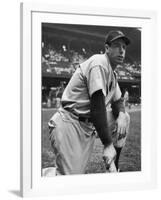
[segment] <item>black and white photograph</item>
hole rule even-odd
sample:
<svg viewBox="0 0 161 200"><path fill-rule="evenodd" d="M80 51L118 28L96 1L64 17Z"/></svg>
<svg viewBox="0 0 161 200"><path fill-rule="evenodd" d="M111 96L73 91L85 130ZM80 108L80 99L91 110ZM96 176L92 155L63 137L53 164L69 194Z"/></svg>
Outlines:
<svg viewBox="0 0 161 200"><path fill-rule="evenodd" d="M41 27L41 124L41 173L42 177L53 177L62 175L111 173L115 173L116 177L118 173L131 172L139 172L142 170L141 149L141 139L142 135L141 128L141 114L142 108L141 78L142 70L141 43L142 27L115 26L74 24L52 23L42 23Z"/></svg>
<svg viewBox="0 0 161 200"><path fill-rule="evenodd" d="M21 178L20 183L22 196L29 196L77 194L114 191L143 189L155 187L156 181L155 137L156 131L153 121L155 117L154 100L155 93L154 80L154 68L150 67L155 65L155 27L156 17L155 12L142 12L137 10L133 11L120 9L109 9L93 7L61 6L42 4L21 4L21 62L22 66L21 73L21 149Z"/></svg>

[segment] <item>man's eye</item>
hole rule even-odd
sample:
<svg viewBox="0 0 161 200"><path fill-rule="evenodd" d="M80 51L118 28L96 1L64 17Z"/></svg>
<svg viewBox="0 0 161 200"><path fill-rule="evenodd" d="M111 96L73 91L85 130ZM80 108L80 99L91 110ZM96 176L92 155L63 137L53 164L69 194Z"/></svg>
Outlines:
<svg viewBox="0 0 161 200"><path fill-rule="evenodd" d="M124 49L126 49L126 46L124 45L121 47Z"/></svg>

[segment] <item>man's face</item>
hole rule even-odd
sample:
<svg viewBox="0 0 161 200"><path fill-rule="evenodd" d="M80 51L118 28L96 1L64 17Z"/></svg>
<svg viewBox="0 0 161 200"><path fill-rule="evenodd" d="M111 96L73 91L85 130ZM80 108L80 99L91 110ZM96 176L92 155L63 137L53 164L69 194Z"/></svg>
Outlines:
<svg viewBox="0 0 161 200"><path fill-rule="evenodd" d="M117 65L118 64L122 64L124 60L126 51L126 45L123 39L119 38L121 39L118 39L112 42L110 46L108 44L106 47L106 51L109 57L111 64Z"/></svg>

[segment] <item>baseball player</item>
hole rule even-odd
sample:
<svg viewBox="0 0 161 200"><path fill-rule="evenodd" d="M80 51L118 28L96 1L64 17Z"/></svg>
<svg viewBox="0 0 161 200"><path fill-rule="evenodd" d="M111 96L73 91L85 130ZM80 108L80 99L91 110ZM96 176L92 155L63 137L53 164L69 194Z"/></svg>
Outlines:
<svg viewBox="0 0 161 200"><path fill-rule="evenodd" d="M49 122L51 144L55 152L56 158L56 175L81 174L85 173L86 166L92 152L94 143L96 136L96 130L104 147L103 152L103 158L106 164L106 166L109 172L114 172L118 171L118 164L120 153L125 143L128 132L130 119L128 114L126 113L123 101L115 72L115 68L124 61L126 51L126 47L131 41L120 31L112 31L107 34L105 41L105 54L98 54L94 55L80 65L76 70L64 91L61 101L61 106L58 110L52 117Z"/></svg>

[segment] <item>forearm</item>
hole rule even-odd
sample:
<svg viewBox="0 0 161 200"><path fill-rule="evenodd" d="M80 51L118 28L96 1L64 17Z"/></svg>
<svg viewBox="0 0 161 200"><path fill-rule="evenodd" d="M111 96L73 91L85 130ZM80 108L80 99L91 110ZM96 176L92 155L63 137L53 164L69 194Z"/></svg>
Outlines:
<svg viewBox="0 0 161 200"><path fill-rule="evenodd" d="M91 98L91 117L94 125L103 144L106 146L110 145L112 142L111 134L109 128L108 130L107 120L106 109L105 105L104 96L101 90L94 93Z"/></svg>
<svg viewBox="0 0 161 200"><path fill-rule="evenodd" d="M124 100L125 99L121 98L119 100L112 102L111 106L113 114L114 114L115 118L117 118L118 117L120 112L126 113L125 112Z"/></svg>

